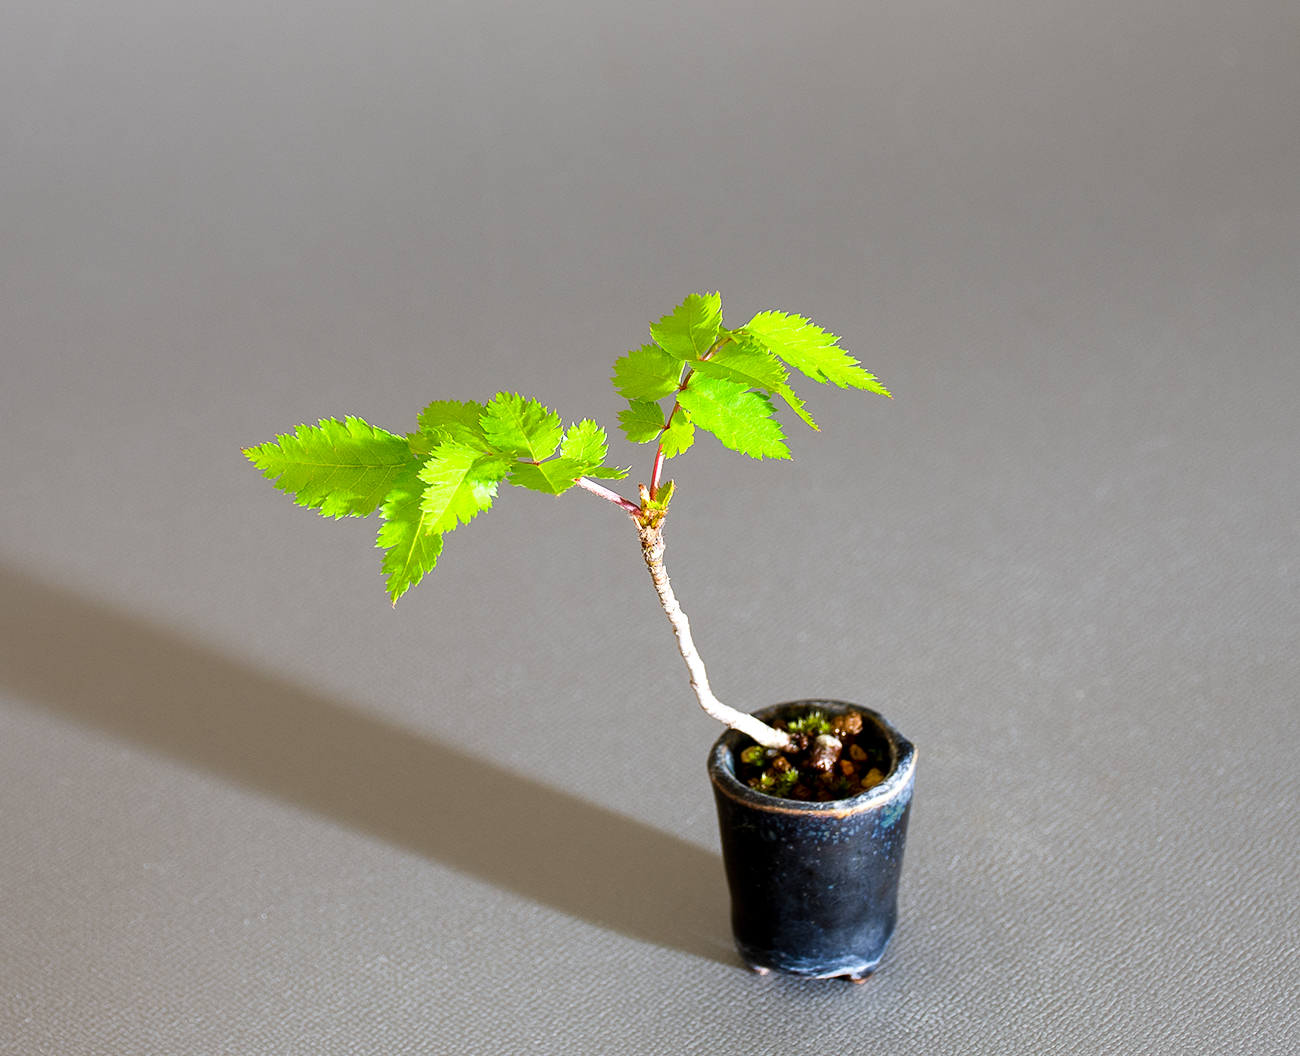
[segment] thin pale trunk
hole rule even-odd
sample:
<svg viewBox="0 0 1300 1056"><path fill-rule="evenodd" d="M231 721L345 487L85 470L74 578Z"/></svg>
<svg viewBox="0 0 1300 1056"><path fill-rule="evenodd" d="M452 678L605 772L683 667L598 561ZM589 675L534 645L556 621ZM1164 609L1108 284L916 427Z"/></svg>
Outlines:
<svg viewBox="0 0 1300 1056"><path fill-rule="evenodd" d="M719 701L711 692L704 664L694 646L687 617L677 601L670 585L663 561L664 544L661 525L638 527L644 557L663 608L675 633L680 651L689 673L691 686L704 710L710 715L728 726L746 734L765 747L785 750L794 747L788 735L765 724L751 715L739 711Z"/></svg>

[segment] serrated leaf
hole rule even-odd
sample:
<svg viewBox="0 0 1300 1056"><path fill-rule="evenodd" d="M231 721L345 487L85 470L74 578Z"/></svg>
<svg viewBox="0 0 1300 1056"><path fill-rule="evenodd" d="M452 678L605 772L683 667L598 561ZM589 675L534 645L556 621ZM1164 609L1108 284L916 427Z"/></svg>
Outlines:
<svg viewBox="0 0 1300 1056"><path fill-rule="evenodd" d="M350 416L343 421L324 419L316 426L300 425L293 434L281 434L275 442L249 448L243 453L281 490L291 494L298 505L318 509L323 516L366 516L373 512L385 498L399 475L415 461L406 439Z"/></svg>
<svg viewBox="0 0 1300 1056"><path fill-rule="evenodd" d="M535 464L522 462L514 463L509 476L509 483L548 494L557 495L572 487L579 476L583 476L587 471L582 464L567 458L561 457Z"/></svg>
<svg viewBox="0 0 1300 1056"><path fill-rule="evenodd" d="M752 457L791 458L790 453L784 442L784 435L778 423L770 417L774 410L768 397L761 393L749 391L744 384L719 378L693 377L687 387L678 397L678 402L689 410L691 419L695 425L712 433L726 446Z"/></svg>
<svg viewBox="0 0 1300 1056"><path fill-rule="evenodd" d="M494 455L485 455L468 446L447 441L434 450L419 472L419 478L426 484L420 503L421 509L431 517L430 525L433 531L445 532L469 521L480 512L490 508L500 482L509 470L511 463Z"/></svg>
<svg viewBox="0 0 1300 1056"><path fill-rule="evenodd" d="M488 448L481 418L486 409L483 404L472 401L433 401L420 413L418 420L421 430L431 438L430 449L441 441L451 440L484 452Z"/></svg>
<svg viewBox="0 0 1300 1056"><path fill-rule="evenodd" d="M394 604L405 591L419 582L425 574L434 568L443 544L442 535L431 530L432 518L420 506L425 484L419 479L419 465L412 465L403 473L386 499L381 510L384 519L375 545L386 550L382 563L388 592Z"/></svg>
<svg viewBox="0 0 1300 1056"><path fill-rule="evenodd" d="M721 299L718 293L704 295L692 294L669 315L650 325L650 331L657 344L674 357L684 360L695 360L708 351L717 339L721 323Z"/></svg>
<svg viewBox="0 0 1300 1056"><path fill-rule="evenodd" d="M841 387L855 387L889 396L888 390L855 359L838 347L838 337L821 329L802 317L780 312L763 312L753 318L742 330L760 339L764 345L786 363L818 382L828 381Z"/></svg>
<svg viewBox="0 0 1300 1056"><path fill-rule="evenodd" d="M624 468L613 466L602 466L596 469L588 470L582 475L590 477L615 480L627 477L630 471L630 467Z"/></svg>
<svg viewBox="0 0 1300 1056"><path fill-rule="evenodd" d="M765 347L755 341L742 339L725 343L707 360L692 365L696 371L715 377L726 377L732 380L743 382L749 387L760 388L771 392L788 383L788 373L779 360Z"/></svg>
<svg viewBox="0 0 1300 1056"><path fill-rule="evenodd" d="M655 497L644 504L645 509L662 511L666 512L675 490L674 481L670 479L661 484Z"/></svg>
<svg viewBox="0 0 1300 1056"><path fill-rule="evenodd" d="M746 338L738 342L730 342L724 345L711 357L693 365L698 372L742 383L749 387L760 389L772 395L779 395L807 425L815 430L820 429L805 408L804 403L794 392L788 383L788 373L777 358L757 340Z"/></svg>
<svg viewBox="0 0 1300 1056"><path fill-rule="evenodd" d="M589 418L570 427L561 445L561 456L584 466L579 475L608 479L620 479L628 474L629 470L603 465L607 452L607 437L605 431Z"/></svg>
<svg viewBox="0 0 1300 1056"><path fill-rule="evenodd" d="M500 392L486 405L481 421L488 444L499 454L528 458L532 461L541 461L554 453L561 440L563 430L560 416L537 401L510 392Z"/></svg>
<svg viewBox="0 0 1300 1056"><path fill-rule="evenodd" d="M607 440L605 432L593 420L587 419L571 426L566 432L561 445L561 457L571 459L592 468L599 467L604 461L607 451Z"/></svg>
<svg viewBox="0 0 1300 1056"><path fill-rule="evenodd" d="M615 361L615 373L612 379L615 389L628 401L643 400L658 400L676 391L679 385L682 369L682 362L658 346L651 344L642 346Z"/></svg>
<svg viewBox="0 0 1300 1056"><path fill-rule="evenodd" d="M638 443L645 443L655 440L663 430L665 423L663 409L656 403L646 401L632 400L629 407L617 413L620 427L631 442Z"/></svg>
<svg viewBox="0 0 1300 1056"><path fill-rule="evenodd" d="M680 407L674 415L663 435L662 444L665 458L671 458L684 452L692 446L695 436L695 429L687 411Z"/></svg>
<svg viewBox="0 0 1300 1056"><path fill-rule="evenodd" d="M797 396L791 387L787 384L776 390L775 394L780 396L795 413L802 420L810 427L816 431L820 431L820 427L806 410L804 401Z"/></svg>
<svg viewBox="0 0 1300 1056"><path fill-rule="evenodd" d="M437 444L444 441L445 437L420 431L406 434L406 439L413 458L421 463L426 459Z"/></svg>

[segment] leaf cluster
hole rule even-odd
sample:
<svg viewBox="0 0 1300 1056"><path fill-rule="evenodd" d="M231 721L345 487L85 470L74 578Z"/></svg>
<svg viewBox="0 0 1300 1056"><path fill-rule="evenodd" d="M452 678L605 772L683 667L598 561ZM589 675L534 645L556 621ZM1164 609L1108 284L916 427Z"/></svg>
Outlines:
<svg viewBox="0 0 1300 1056"><path fill-rule="evenodd" d="M613 385L629 404L618 416L621 429L632 443L658 442L663 458L671 458L691 448L697 428L711 433L726 446L756 458L790 458L783 431L774 417L778 398L813 429L819 428L790 384L791 368L816 381L890 395L877 379L838 346L838 338L800 316L771 311L758 314L744 326L732 331L723 326L720 294L690 295L672 313L649 325L652 341L616 360Z"/></svg>
<svg viewBox="0 0 1300 1056"><path fill-rule="evenodd" d="M532 399L504 391L487 403L448 400L432 402L419 414L417 430L401 437L353 417L321 420L317 426L303 425L271 442L246 449L245 454L281 490L292 495L296 503L333 517L370 515L378 508L384 520L378 534L389 595L395 601L435 566L443 544L442 536L491 507L501 481L553 495L562 493L584 476L618 479L628 471L605 465L607 434L591 419L563 428L559 415Z"/></svg>
<svg viewBox="0 0 1300 1056"><path fill-rule="evenodd" d="M244 451L249 459L297 503L331 517L382 515L377 545L385 551L382 565L393 602L437 565L444 535L491 507L502 482L557 496L587 477L619 479L628 471L605 465L607 433L590 419L564 427L559 415L535 400L503 391L486 403L446 400L432 402L419 414L417 431L397 436L357 418L325 419ZM819 382L889 394L874 377L838 346L838 338L799 316L764 311L736 331L723 327L720 295L692 295L649 328L652 341L616 360L613 384L629 405L618 415L620 427L632 442L659 444L650 487L642 486L639 506L585 479L583 485L618 503L644 527L662 522L672 495L672 482L658 484L662 462L691 448L697 429L714 434L725 446L757 458L790 458L781 427L773 417L777 398L814 429L818 428L789 383L791 369Z"/></svg>

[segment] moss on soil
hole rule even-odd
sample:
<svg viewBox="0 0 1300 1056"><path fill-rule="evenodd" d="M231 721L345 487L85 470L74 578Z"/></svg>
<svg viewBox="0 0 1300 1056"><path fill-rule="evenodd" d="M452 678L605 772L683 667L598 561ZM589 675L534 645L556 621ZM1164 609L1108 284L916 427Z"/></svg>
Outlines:
<svg viewBox="0 0 1300 1056"><path fill-rule="evenodd" d="M888 745L874 728L864 723L856 713L830 717L818 710L813 710L795 718L773 721L771 725L786 731L795 742L795 750L785 752L765 748L752 742L740 751L736 763L737 777L751 788L775 797L818 802L849 798L861 794L883 781L891 766ZM813 764L815 741L823 733L839 740L841 748L829 770L818 769Z"/></svg>

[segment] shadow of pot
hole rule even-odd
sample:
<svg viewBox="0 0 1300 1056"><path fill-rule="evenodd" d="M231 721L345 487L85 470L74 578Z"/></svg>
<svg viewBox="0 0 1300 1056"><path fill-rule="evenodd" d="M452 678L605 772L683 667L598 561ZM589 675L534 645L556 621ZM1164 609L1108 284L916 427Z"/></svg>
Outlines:
<svg viewBox="0 0 1300 1056"><path fill-rule="evenodd" d="M773 970L810 978L845 976L861 983L876 969L892 936L897 921L897 900L917 751L884 717L869 709L839 701L801 700L767 708L754 713L764 721L792 718L816 708L831 716L855 712L863 718L864 733L874 729L893 763L883 782L855 797L820 803L773 797L745 786L735 775L735 755L754 742L745 735L730 729L715 743L707 763L718 810L725 867L732 898L732 920L737 949L748 966L761 973Z"/></svg>

